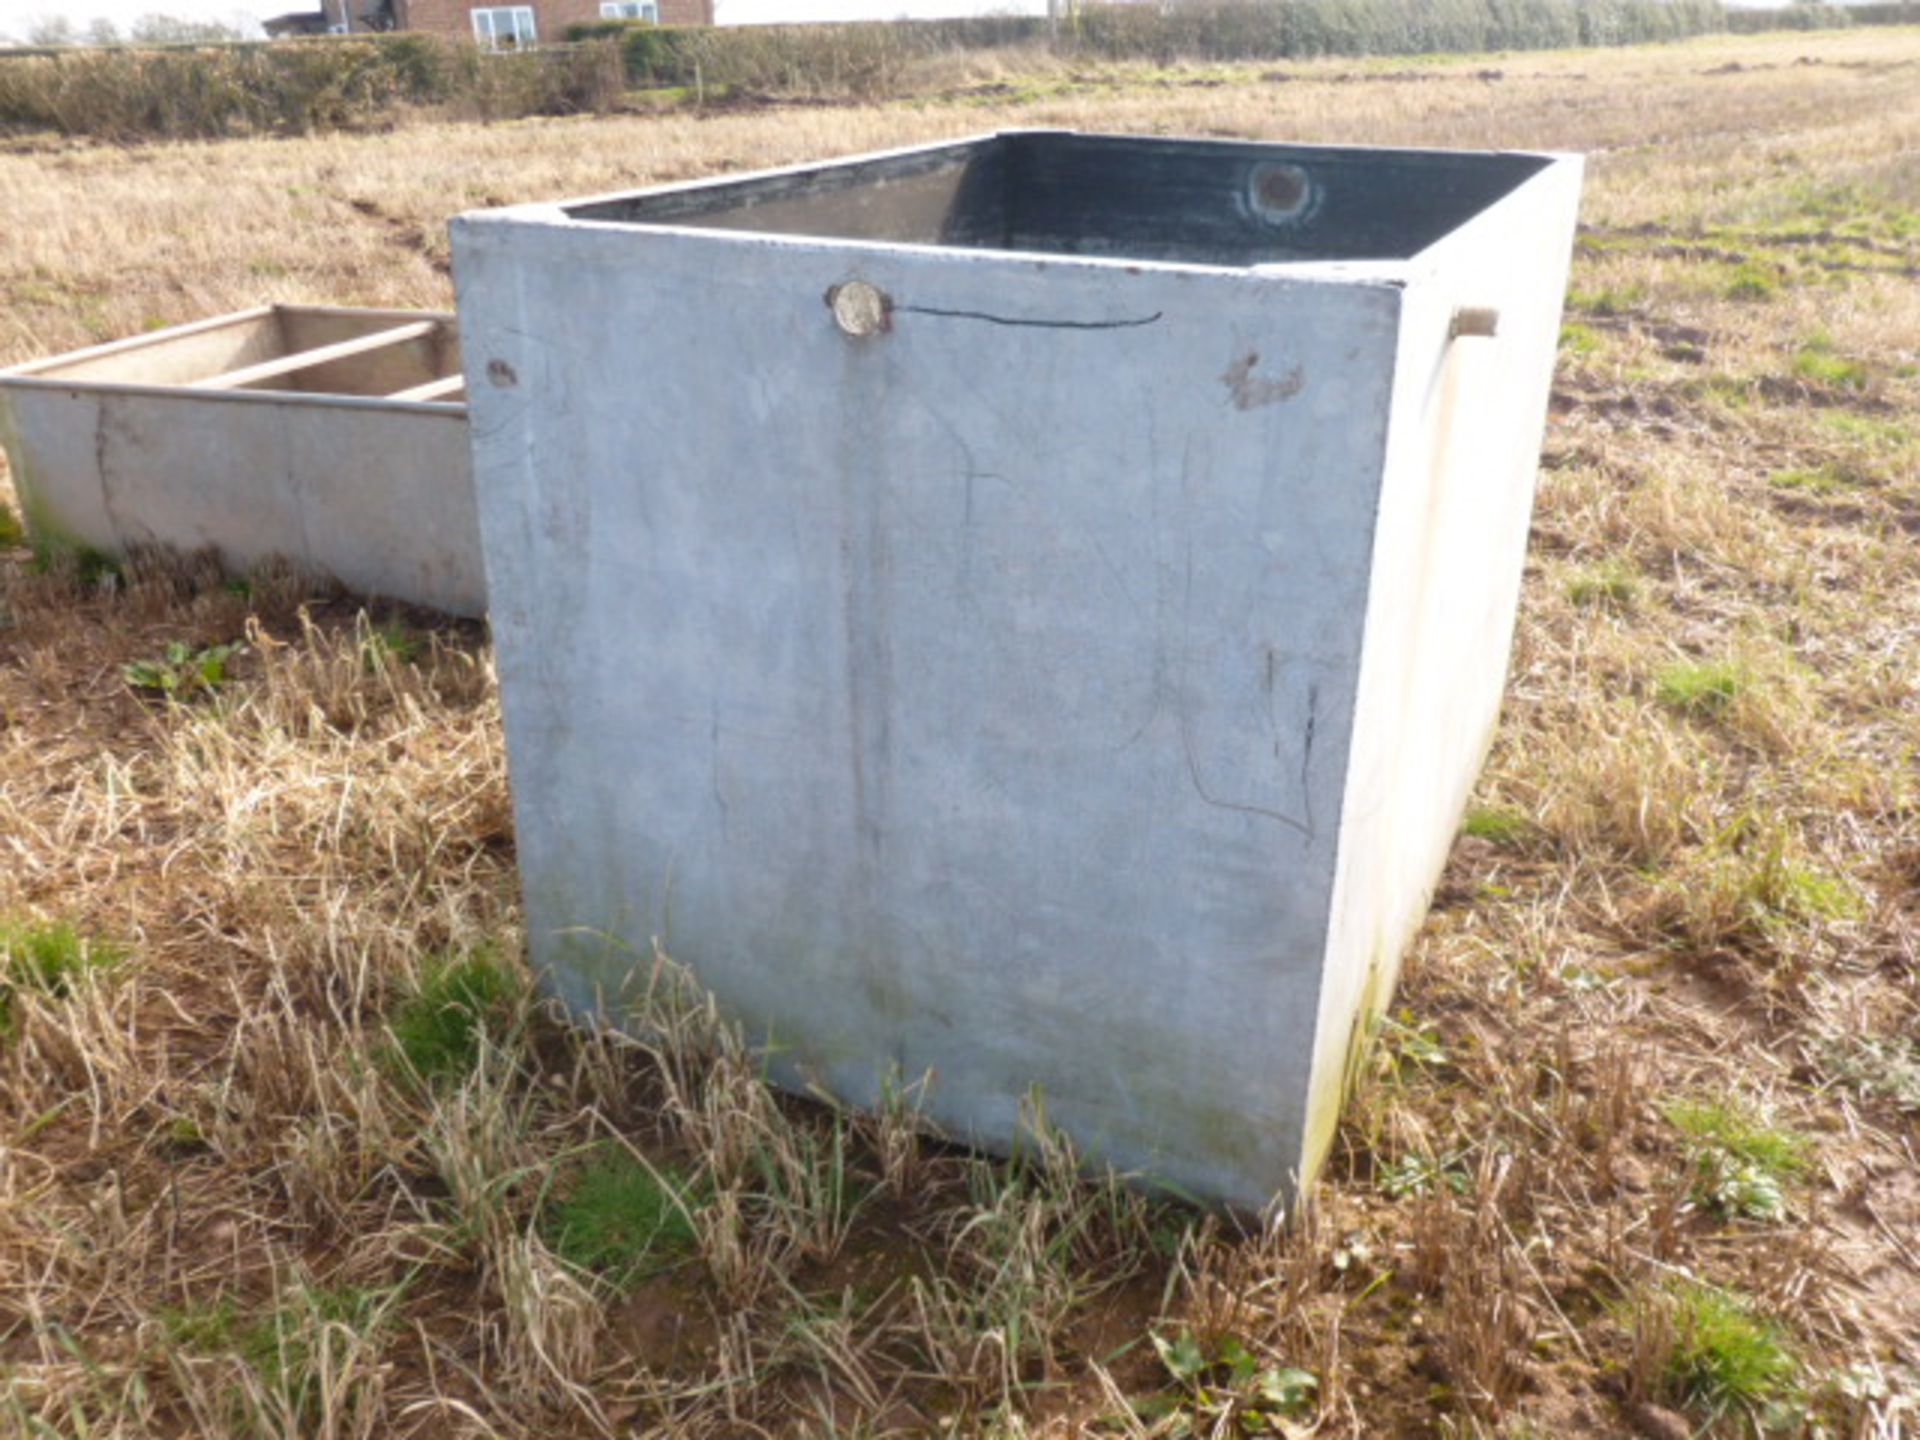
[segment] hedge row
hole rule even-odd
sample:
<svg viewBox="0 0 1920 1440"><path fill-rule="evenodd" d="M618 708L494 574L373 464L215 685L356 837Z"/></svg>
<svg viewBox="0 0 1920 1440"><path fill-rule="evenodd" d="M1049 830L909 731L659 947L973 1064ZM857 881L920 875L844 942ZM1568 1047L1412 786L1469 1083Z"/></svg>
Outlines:
<svg viewBox="0 0 1920 1440"><path fill-rule="evenodd" d="M1218 60L1513 50L1671 40L1704 32L1920 20L1920 0L1888 0L1866 5L1795 4L1767 11L1728 11L1716 0L1183 0L1173 4L1092 4L1056 33L1044 18L1007 16L941 21L693 28L610 22L574 28L568 45L501 55L421 34L188 49L81 49L0 59L0 127L48 129L109 139L194 138L392 126L411 109L482 119L610 109L629 85L735 92L875 97L910 89L916 63L943 54L1043 45L1094 58Z"/></svg>
<svg viewBox="0 0 1920 1440"><path fill-rule="evenodd" d="M606 109L623 94L628 85L618 47L608 42L501 55L483 53L473 46L417 34L366 39L297 42L187 49L79 48L52 55L0 58L0 127L53 130L117 141L157 138L216 138L241 134L280 134L392 126L412 107L482 119Z"/></svg>
<svg viewBox="0 0 1920 1440"><path fill-rule="evenodd" d="M1409 54L1628 44L1672 39L1726 28L1726 14L1718 0L1183 0L1175 5L1117 4L1087 6L1055 36L1044 19L1019 16L947 21L683 28L615 21L574 27L570 39L610 38L621 46L632 83L645 86L726 87L752 91L874 95L896 92L909 63L934 54L1047 43L1090 57L1118 59L1275 59L1332 55Z"/></svg>

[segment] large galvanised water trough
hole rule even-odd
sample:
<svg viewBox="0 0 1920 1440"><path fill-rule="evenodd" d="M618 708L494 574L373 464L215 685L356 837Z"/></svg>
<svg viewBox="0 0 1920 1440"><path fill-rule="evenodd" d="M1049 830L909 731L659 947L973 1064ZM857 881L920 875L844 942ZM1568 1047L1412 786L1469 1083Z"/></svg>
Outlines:
<svg viewBox="0 0 1920 1440"><path fill-rule="evenodd" d="M236 572L277 557L353 590L467 615L482 615L487 601L471 483L457 326L446 313L279 305L233 314L0 370L0 433L30 532L38 545L80 547L118 557L141 545L217 553Z"/></svg>
<svg viewBox="0 0 1920 1440"><path fill-rule="evenodd" d="M1579 160L1543 154L1422 152L1016 132L743 178L467 215L453 225L475 459L533 955L553 989L579 1010L617 1012L623 978L656 936L762 1041L780 1081L864 1104L930 1073L926 1112L950 1132L996 1148L1015 1144L1030 1091L1087 1155L1208 1199L1256 1207L1308 1178L1328 1147L1345 1078L1423 914L1490 736L1503 688L1579 184Z"/></svg>

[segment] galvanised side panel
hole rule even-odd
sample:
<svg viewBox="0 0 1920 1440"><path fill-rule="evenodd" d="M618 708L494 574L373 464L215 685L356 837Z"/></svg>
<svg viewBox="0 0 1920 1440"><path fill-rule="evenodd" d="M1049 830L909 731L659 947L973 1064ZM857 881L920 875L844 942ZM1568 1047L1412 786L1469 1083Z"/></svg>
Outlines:
<svg viewBox="0 0 1920 1440"><path fill-rule="evenodd" d="M1359 1056L1365 1028L1390 997L1402 955L1420 927L1490 741L1504 692L1580 189L1581 161L1563 157L1422 254L1410 267L1393 399L1392 432L1373 551L1351 772L1340 821L1340 857L1318 1041L1308 1168L1317 1165L1332 1137L1343 1072ZM1498 309L1498 332L1492 337L1450 336L1453 316L1467 306Z"/></svg>
<svg viewBox="0 0 1920 1440"><path fill-rule="evenodd" d="M350 588L464 615L484 614L486 598L464 412L459 408L277 393L222 393L35 378L0 379L0 428L30 527L38 540L116 554L145 543L192 551L211 547L235 570L280 556Z"/></svg>
<svg viewBox="0 0 1920 1440"><path fill-rule="evenodd" d="M623 976L656 936L764 1040L781 1080L871 1104L888 1077L933 1073L929 1113L959 1135L1006 1147L1030 1086L1086 1152L1211 1197L1258 1207L1297 1175L1401 298L1393 285L1296 283L1252 273L587 225L534 209L457 220L454 241L480 503L534 961L572 1007L614 1009ZM856 277L892 296L891 329L862 339L837 330L823 296Z"/></svg>

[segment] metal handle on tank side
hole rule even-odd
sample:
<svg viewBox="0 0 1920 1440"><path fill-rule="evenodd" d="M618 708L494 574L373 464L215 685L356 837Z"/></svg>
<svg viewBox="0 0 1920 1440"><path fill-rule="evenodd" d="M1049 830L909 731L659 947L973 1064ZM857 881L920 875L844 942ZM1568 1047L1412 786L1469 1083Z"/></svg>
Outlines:
<svg viewBox="0 0 1920 1440"><path fill-rule="evenodd" d="M1500 313L1497 307L1470 307L1455 308L1451 317L1448 333L1449 340L1461 338L1494 338L1498 332Z"/></svg>

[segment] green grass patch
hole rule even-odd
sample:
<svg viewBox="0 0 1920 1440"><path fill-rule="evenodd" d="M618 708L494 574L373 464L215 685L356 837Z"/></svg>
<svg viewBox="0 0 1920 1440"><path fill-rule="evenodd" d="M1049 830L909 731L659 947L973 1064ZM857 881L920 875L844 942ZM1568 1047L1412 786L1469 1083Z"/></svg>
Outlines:
<svg viewBox="0 0 1920 1440"><path fill-rule="evenodd" d="M1700 1284L1682 1283L1670 1290L1674 1342L1666 1363L1664 1379L1683 1402L1704 1408L1717 1418L1738 1410L1752 1414L1789 1397L1800 1370L1800 1361L1783 1329L1755 1313L1748 1301L1731 1292Z"/></svg>
<svg viewBox="0 0 1920 1440"><path fill-rule="evenodd" d="M388 1019L396 1056L409 1074L429 1084L460 1079L471 1073L479 1061L483 1037L500 1038L511 1028L522 988L518 975L490 948L481 948L458 958L428 960L414 989L399 1002Z"/></svg>
<svg viewBox="0 0 1920 1440"><path fill-rule="evenodd" d="M0 502L0 548L15 548L26 544L26 533L21 520L13 508L4 502Z"/></svg>
<svg viewBox="0 0 1920 1440"><path fill-rule="evenodd" d="M240 1333L238 1310L232 1298L224 1296L215 1301L191 1303L180 1307L164 1306L155 1312L170 1345L202 1354L220 1354L236 1348Z"/></svg>
<svg viewBox="0 0 1920 1440"><path fill-rule="evenodd" d="M1494 807L1474 807L1469 809L1462 824L1462 834L1501 845L1516 845L1522 843L1533 833L1534 827L1528 818L1516 812Z"/></svg>
<svg viewBox="0 0 1920 1440"><path fill-rule="evenodd" d="M1920 442L1920 432L1906 423L1853 413L1842 408L1823 411L1819 418L1820 424L1828 430L1864 445L1879 448L1904 448Z"/></svg>
<svg viewBox="0 0 1920 1440"><path fill-rule="evenodd" d="M1576 322L1569 322L1562 325L1558 343L1559 349L1568 355L1587 356L1598 351L1602 345L1601 337L1589 326Z"/></svg>
<svg viewBox="0 0 1920 1440"><path fill-rule="evenodd" d="M1762 262L1748 261L1729 268L1720 292L1725 298L1746 301L1770 300L1777 294L1781 283L1781 275L1777 267Z"/></svg>
<svg viewBox="0 0 1920 1440"><path fill-rule="evenodd" d="M1615 317L1633 312L1645 303L1648 292L1644 283L1634 282L1625 286L1605 288L1596 291L1570 290L1567 299L1568 309L1598 317Z"/></svg>
<svg viewBox="0 0 1920 1440"><path fill-rule="evenodd" d="M621 1288L668 1267L694 1250L698 1240L692 1217L696 1205L691 1184L672 1168L650 1166L619 1145L603 1145L546 1214L545 1233L554 1252L574 1266L597 1273Z"/></svg>
<svg viewBox="0 0 1920 1440"><path fill-rule="evenodd" d="M1804 920L1853 920L1861 918L1866 912L1866 903L1857 890L1843 878L1818 867L1795 861L1782 859L1776 866L1773 881L1772 908L1780 914Z"/></svg>
<svg viewBox="0 0 1920 1440"><path fill-rule="evenodd" d="M1750 677L1745 665L1733 660L1675 662L1661 669L1655 677L1655 694L1660 703L1684 713L1715 715L1723 714L1748 687Z"/></svg>
<svg viewBox="0 0 1920 1440"><path fill-rule="evenodd" d="M1704 1098L1669 1102L1662 1113L1684 1138L1698 1174L1695 1196L1722 1216L1772 1221L1783 1218L1787 1211L1786 1188L1805 1172L1811 1147L1810 1138L1772 1122L1769 1117L1744 1104Z"/></svg>
<svg viewBox="0 0 1920 1440"><path fill-rule="evenodd" d="M36 574L69 579L83 589L98 589L116 584L123 574L120 565L114 558L87 546L51 542L40 539L34 541L31 569Z"/></svg>
<svg viewBox="0 0 1920 1440"><path fill-rule="evenodd" d="M1860 482L1854 475L1841 467L1829 463L1814 467L1787 469L1775 472L1769 476L1769 483L1777 488L1817 496L1827 496L1859 487Z"/></svg>
<svg viewBox="0 0 1920 1440"><path fill-rule="evenodd" d="M67 922L0 922L0 1035L10 1035L16 1026L15 997L25 991L59 999L71 995L82 977L89 971L111 967L124 958L117 947L90 941Z"/></svg>
<svg viewBox="0 0 1920 1440"><path fill-rule="evenodd" d="M1870 378L1866 363L1837 353L1830 339L1824 335L1815 335L1796 353L1792 362L1793 373L1801 378L1822 384L1857 389L1865 388Z"/></svg>
<svg viewBox="0 0 1920 1440"><path fill-rule="evenodd" d="M1639 597L1640 577L1630 563L1614 558L1580 571L1567 581L1566 591L1569 601L1578 607L1622 612L1632 609Z"/></svg>

